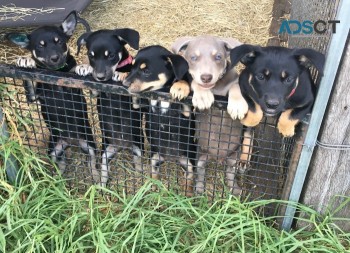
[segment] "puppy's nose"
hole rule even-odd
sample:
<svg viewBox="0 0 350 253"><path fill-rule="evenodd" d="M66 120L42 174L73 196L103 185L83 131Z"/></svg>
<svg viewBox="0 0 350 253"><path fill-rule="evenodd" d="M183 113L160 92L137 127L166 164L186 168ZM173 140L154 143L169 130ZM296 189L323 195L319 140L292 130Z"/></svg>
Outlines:
<svg viewBox="0 0 350 253"><path fill-rule="evenodd" d="M57 62L59 60L59 56L57 55L52 55L50 58L51 61L53 62Z"/></svg>
<svg viewBox="0 0 350 253"><path fill-rule="evenodd" d="M280 103L278 99L270 98L271 99L266 99L265 101L267 108L272 109L276 109L279 105Z"/></svg>
<svg viewBox="0 0 350 253"><path fill-rule="evenodd" d="M213 77L211 74L202 74L200 77L203 83L207 83L211 82L211 81Z"/></svg>
<svg viewBox="0 0 350 253"><path fill-rule="evenodd" d="M100 80L104 80L106 76L106 74L104 73L97 73L96 76L96 78Z"/></svg>

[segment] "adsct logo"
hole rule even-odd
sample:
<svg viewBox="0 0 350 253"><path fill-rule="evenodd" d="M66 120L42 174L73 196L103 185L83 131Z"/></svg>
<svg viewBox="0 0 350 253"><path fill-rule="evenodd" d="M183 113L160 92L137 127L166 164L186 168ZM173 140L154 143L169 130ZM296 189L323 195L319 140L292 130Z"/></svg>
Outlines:
<svg viewBox="0 0 350 253"><path fill-rule="evenodd" d="M279 34L286 33L290 35L313 35L314 33L317 35L324 35L327 31L331 30L333 32L331 33L336 33L336 25L341 22L339 21L341 20L330 20L326 21L322 20L318 20L314 22L309 20L306 20L301 22L297 20L283 20L279 30Z"/></svg>

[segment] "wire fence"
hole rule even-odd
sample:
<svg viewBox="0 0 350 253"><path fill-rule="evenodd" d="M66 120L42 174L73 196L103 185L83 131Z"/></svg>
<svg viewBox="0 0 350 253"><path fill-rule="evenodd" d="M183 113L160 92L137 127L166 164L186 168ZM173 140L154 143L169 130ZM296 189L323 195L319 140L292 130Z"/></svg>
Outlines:
<svg viewBox="0 0 350 253"><path fill-rule="evenodd" d="M245 199L266 198L264 199L280 198L292 157L295 139L291 138L282 138L276 129L276 121L272 118L265 118L257 128L247 130L236 120L232 120L225 110L228 101L218 99L211 110L201 112L192 110L190 98L180 102L170 100L167 93L147 92L134 100L123 87L115 84L104 84L80 78L72 74L64 74L41 70L25 70L6 65L0 65L1 85L4 89L0 104L5 110L8 121L16 124L19 136L25 144L56 163L58 171L52 165L49 171L54 174L61 172L69 187L85 190L89 185L98 183L115 191L134 194L145 181L153 178L161 180L163 184L181 194L189 195L205 193L211 201L232 193ZM30 89L25 89L29 84L36 88L35 96L31 96ZM98 90L100 95L96 97L91 96L90 89ZM203 173L199 171L198 167L206 169Z"/></svg>

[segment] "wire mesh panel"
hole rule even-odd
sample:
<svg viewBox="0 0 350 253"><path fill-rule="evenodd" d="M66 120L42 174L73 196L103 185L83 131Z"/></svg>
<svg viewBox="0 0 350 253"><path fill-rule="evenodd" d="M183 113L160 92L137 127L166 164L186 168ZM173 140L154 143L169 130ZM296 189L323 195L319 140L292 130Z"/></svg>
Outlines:
<svg viewBox="0 0 350 253"><path fill-rule="evenodd" d="M232 194L248 199L263 198L267 199L280 198L289 166L295 142L294 138L281 138L276 129L276 118L265 118L257 128L253 129L243 127L238 120L232 120L225 110L228 101L217 101L211 110L201 111L193 110L190 99L179 102L170 100L168 94L151 92L136 96L129 95L123 87L117 85L103 84L76 78L73 74L51 75L49 71L21 70L4 64L0 69L2 77L1 83L4 91L1 97L1 106L5 108L8 121L17 125L19 135L25 143L57 165L47 168L53 173L62 173L70 187L85 189L92 184L100 184L115 191L131 194L135 193L145 181L151 178L160 180L168 188L189 196L196 194L205 194L211 201ZM92 95L91 89L98 93L97 97ZM36 90L33 94L28 87ZM42 86L41 82L48 83Z"/></svg>
<svg viewBox="0 0 350 253"><path fill-rule="evenodd" d="M55 86L49 84L43 85L35 82L23 81L14 78L6 77L1 80L2 91L1 104L5 111L8 121L16 125L19 137L36 152L57 164L58 171L54 170L52 165L49 169L55 175L59 171L69 178L75 178L76 182L70 181L66 181L69 183L93 183L92 170L96 170L97 149L92 130L94 112L91 111L91 102L86 100L81 89ZM30 86L36 90L34 94L29 91Z"/></svg>

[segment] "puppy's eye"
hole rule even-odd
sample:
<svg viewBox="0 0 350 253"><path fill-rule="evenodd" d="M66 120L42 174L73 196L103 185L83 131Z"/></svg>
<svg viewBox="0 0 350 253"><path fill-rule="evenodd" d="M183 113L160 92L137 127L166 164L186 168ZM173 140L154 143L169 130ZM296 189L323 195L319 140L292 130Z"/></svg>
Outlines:
<svg viewBox="0 0 350 253"><path fill-rule="evenodd" d="M94 53L93 52L89 52L88 55L89 58L94 58Z"/></svg>
<svg viewBox="0 0 350 253"><path fill-rule="evenodd" d="M142 69L142 74L147 77L150 76L151 73L149 69L145 68L146 69Z"/></svg>
<svg viewBox="0 0 350 253"><path fill-rule="evenodd" d="M114 54L109 54L108 57L108 59L113 60L111 59L115 59L116 55Z"/></svg>
<svg viewBox="0 0 350 253"><path fill-rule="evenodd" d="M191 61L195 62L193 61L197 61L198 57L197 59L197 56L192 56L190 57Z"/></svg>
<svg viewBox="0 0 350 253"><path fill-rule="evenodd" d="M222 59L222 55L218 54L216 55L215 56L215 60L217 61L221 61Z"/></svg>
<svg viewBox="0 0 350 253"><path fill-rule="evenodd" d="M45 47L45 44L43 43L39 43L41 44L37 44L36 47L37 49L41 49Z"/></svg>
<svg viewBox="0 0 350 253"><path fill-rule="evenodd" d="M291 76L289 76L283 81L288 84L289 84L293 82L294 80L295 79Z"/></svg>
<svg viewBox="0 0 350 253"><path fill-rule="evenodd" d="M256 79L261 81L265 79L265 78L264 74L260 73L256 74L255 77Z"/></svg>
<svg viewBox="0 0 350 253"><path fill-rule="evenodd" d="M39 43L36 44L36 48L39 49L46 47L46 42L44 40L40 40Z"/></svg>

